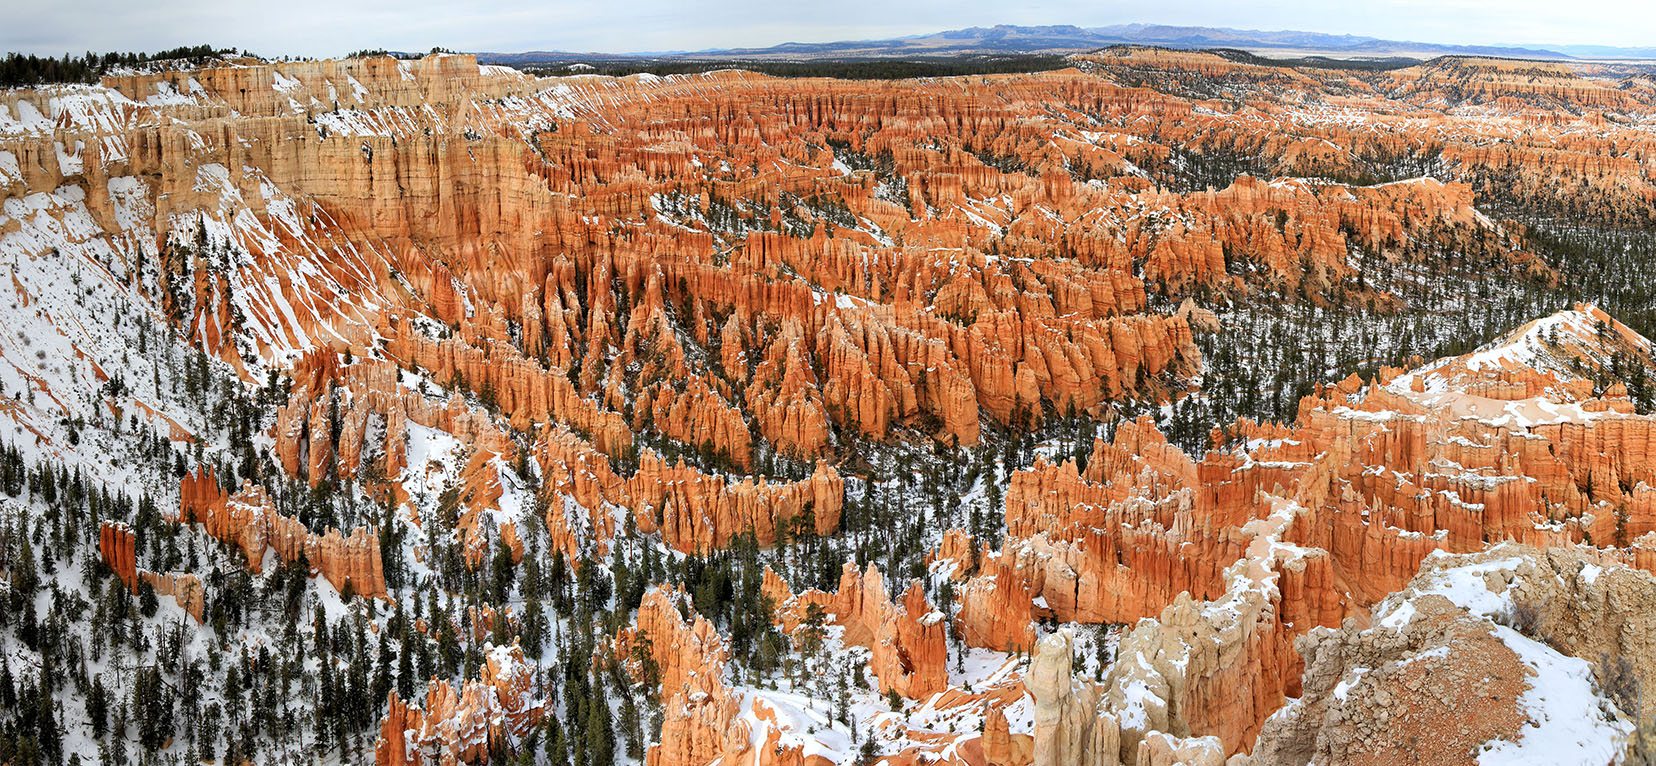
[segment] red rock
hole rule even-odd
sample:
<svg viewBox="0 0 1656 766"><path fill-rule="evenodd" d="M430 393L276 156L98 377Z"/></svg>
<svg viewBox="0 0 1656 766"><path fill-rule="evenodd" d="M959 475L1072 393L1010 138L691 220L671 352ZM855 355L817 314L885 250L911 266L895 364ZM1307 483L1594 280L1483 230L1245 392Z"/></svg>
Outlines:
<svg viewBox="0 0 1656 766"><path fill-rule="evenodd" d="M159 573L141 569L136 566L135 535L125 523L105 521L100 524L99 544L100 556L132 594L138 593L140 582L147 583L158 596L173 596L180 606L199 623L203 620L205 604L205 590L198 577L192 573Z"/></svg>
<svg viewBox="0 0 1656 766"><path fill-rule="evenodd" d="M175 572L161 573L141 570L140 575L155 591L158 596L172 596L181 608L193 617L198 624L202 623L205 606L205 588L196 574Z"/></svg>
<svg viewBox="0 0 1656 766"><path fill-rule="evenodd" d="M496 749L509 753L526 740L545 715L550 704L534 680L535 667L524 659L520 648L515 644L509 647L488 647L486 663L478 679L465 681L458 690L443 679L429 685L422 709L408 706L393 691L388 698L388 712L382 720L374 754L377 766L416 766L429 763L484 763Z"/></svg>
<svg viewBox="0 0 1656 766"><path fill-rule="evenodd" d="M748 726L738 718L740 700L722 679L728 650L712 625L697 614L687 621L678 614L685 595L658 587L647 592L639 609L634 626L624 629L616 640L616 655L628 663L634 677L642 680L642 656L647 653L658 670L665 715L658 742L648 750L646 761L650 766L702 766L723 759L732 764L750 750Z"/></svg>
<svg viewBox="0 0 1656 766"><path fill-rule="evenodd" d="M254 573L261 572L266 551L273 549L281 560L288 562L298 561L302 554L314 569L343 593L348 589L357 595L380 598L387 596L377 534L366 528L357 528L348 537L333 528L320 536L305 528L302 523L277 512L262 488L247 483L235 496L224 498L209 470L188 474L181 483L180 523L202 523L210 536L240 548Z"/></svg>
<svg viewBox="0 0 1656 766"><path fill-rule="evenodd" d="M138 588L138 576L136 564L135 538L131 528L124 524L106 521L100 525L99 548L104 563L115 573L117 577L131 592L136 593Z"/></svg>
<svg viewBox="0 0 1656 766"><path fill-rule="evenodd" d="M957 598L960 604L957 620L962 636L968 645L1010 652L1032 652L1035 644L1034 622L1036 614L1029 582L1009 556L991 554L981 558L977 576L964 583L959 589Z"/></svg>
<svg viewBox="0 0 1656 766"><path fill-rule="evenodd" d="M871 649L869 667L879 681L879 692L893 691L907 698L923 700L947 688L947 661L946 616L930 608L918 582L912 584L897 603L887 595L883 576L871 563L865 573L846 563L837 592L831 595L814 589L793 596L781 578L767 568L763 590L777 608L777 622L791 635L804 620L810 604L820 606L833 623L844 627L843 643Z"/></svg>

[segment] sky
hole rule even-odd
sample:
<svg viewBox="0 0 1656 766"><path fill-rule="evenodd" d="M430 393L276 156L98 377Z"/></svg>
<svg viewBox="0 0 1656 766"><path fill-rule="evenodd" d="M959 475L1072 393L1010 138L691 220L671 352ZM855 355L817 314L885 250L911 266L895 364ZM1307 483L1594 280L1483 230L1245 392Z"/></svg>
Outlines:
<svg viewBox="0 0 1656 766"><path fill-rule="evenodd" d="M992 24L1100 26L1130 22L1342 33L1409 41L1454 44L1649 46L1656 43L1656 4L1648 0L1087 0L449 0L0 0L0 50L42 54L115 50L150 51L197 43L240 48L265 56L339 56L360 49L423 51L437 45L457 50L507 52L534 50L631 52L765 46L788 41L811 42L881 38Z"/></svg>

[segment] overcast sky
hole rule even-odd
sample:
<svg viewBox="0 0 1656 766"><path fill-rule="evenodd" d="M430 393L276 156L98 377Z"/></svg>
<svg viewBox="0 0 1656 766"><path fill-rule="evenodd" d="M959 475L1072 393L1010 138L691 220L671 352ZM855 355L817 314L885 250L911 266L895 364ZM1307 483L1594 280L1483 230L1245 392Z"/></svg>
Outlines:
<svg viewBox="0 0 1656 766"><path fill-rule="evenodd" d="M617 52L680 50L878 38L992 24L1070 24L1092 26L1135 22L1344 33L1423 42L1471 44L1593 44L1640 46L1656 45L1656 3L1649 0L1165 0L669 0L157 0L0 0L0 50L53 54L91 50L152 50L201 43L245 48L262 55L338 56L359 49L425 50L437 45L468 51L563 50Z"/></svg>

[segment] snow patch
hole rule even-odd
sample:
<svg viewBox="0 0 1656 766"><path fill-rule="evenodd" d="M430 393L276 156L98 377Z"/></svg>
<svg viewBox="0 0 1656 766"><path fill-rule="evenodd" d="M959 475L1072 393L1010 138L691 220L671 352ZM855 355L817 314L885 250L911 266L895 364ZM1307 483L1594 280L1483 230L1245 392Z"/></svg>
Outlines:
<svg viewBox="0 0 1656 766"><path fill-rule="evenodd" d="M1632 724L1616 713L1610 703L1595 691L1591 666L1583 660L1566 656L1505 626L1495 625L1494 632L1534 674L1519 701L1529 717L1529 723L1521 729L1516 740L1493 740L1479 756L1480 766L1562 766L1568 764L1594 765L1616 762L1633 728Z"/></svg>

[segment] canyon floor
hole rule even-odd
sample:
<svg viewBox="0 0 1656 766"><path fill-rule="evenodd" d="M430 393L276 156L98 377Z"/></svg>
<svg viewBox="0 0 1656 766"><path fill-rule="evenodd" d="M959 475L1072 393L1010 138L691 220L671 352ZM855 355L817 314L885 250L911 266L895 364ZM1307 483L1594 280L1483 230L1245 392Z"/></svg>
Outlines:
<svg viewBox="0 0 1656 766"><path fill-rule="evenodd" d="M1202 52L1123 47L1067 57L1055 72L896 80L768 77L736 70L690 75L536 77L461 55L150 65L83 84L0 90L0 520L0 763L513 763L567 766L1498 764L1645 763L1656 746L1656 574L1656 79L1634 66L1445 57L1402 69L1296 68Z"/></svg>

